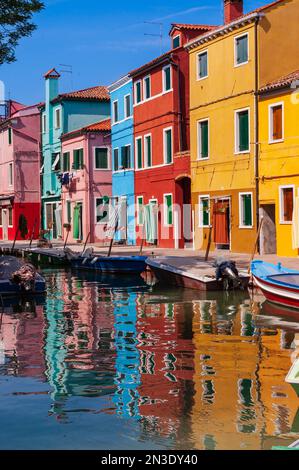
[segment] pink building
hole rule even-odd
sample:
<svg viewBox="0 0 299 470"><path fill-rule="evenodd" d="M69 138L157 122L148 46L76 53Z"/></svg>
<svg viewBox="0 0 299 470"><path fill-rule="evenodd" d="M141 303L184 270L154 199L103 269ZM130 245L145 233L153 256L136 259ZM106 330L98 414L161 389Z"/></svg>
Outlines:
<svg viewBox="0 0 299 470"><path fill-rule="evenodd" d="M89 234L89 242L103 242L105 238L105 231L106 223L100 209L106 201L111 198L112 192L111 149L111 123L109 119L93 124L67 134L62 135L61 181L62 185L61 201L62 219L63 223L62 232L64 241L68 235L68 242L83 242Z"/></svg>
<svg viewBox="0 0 299 470"><path fill-rule="evenodd" d="M37 105L26 107L12 101L8 106L8 113L5 119L0 121L0 239L7 240L30 238L34 230L34 238L37 238L39 233L41 204L40 199L40 114ZM24 222L23 226L28 228L22 233L18 230L20 217L23 216Z"/></svg>

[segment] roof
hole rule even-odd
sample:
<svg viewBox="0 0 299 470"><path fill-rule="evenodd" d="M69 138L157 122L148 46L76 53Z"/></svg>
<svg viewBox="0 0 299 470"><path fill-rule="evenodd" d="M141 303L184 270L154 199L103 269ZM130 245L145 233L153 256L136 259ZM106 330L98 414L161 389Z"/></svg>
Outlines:
<svg viewBox="0 0 299 470"><path fill-rule="evenodd" d="M206 42L210 39L212 39L227 32L230 32L232 27L237 27L244 22L252 21L259 17L259 14L270 8L283 4L286 0L277 0L267 4L261 7L255 9L237 18L231 22L215 28L203 35L195 38L185 45L185 49L190 49L195 47L202 42Z"/></svg>
<svg viewBox="0 0 299 470"><path fill-rule="evenodd" d="M70 132L62 135L60 139L66 139L66 140L75 136L84 134L89 133L102 132L106 132L111 130L111 119L105 119L103 120L102 120L92 124Z"/></svg>
<svg viewBox="0 0 299 470"><path fill-rule="evenodd" d="M48 72L47 71L44 75L44 78L54 78L58 79L61 75L57 72L55 68L50 69Z"/></svg>
<svg viewBox="0 0 299 470"><path fill-rule="evenodd" d="M94 87L88 88L80 90L67 93L60 94L52 100L52 103L64 100L73 101L110 101L110 97L108 89L106 86L96 86Z"/></svg>
<svg viewBox="0 0 299 470"><path fill-rule="evenodd" d="M142 71L150 68L160 63L165 61L170 58L171 54L175 51L177 52L178 48L176 49L172 49L149 62L136 69L135 69L129 73L129 76L132 76L140 74Z"/></svg>
<svg viewBox="0 0 299 470"><path fill-rule="evenodd" d="M291 73L273 81L260 88L259 93L263 93L274 90L282 88L290 87L293 83L293 82L297 80L299 81L299 70L296 71Z"/></svg>
<svg viewBox="0 0 299 470"><path fill-rule="evenodd" d="M172 32L173 29L192 30L196 30L209 31L216 28L218 26L193 24L188 24L172 23L170 32Z"/></svg>

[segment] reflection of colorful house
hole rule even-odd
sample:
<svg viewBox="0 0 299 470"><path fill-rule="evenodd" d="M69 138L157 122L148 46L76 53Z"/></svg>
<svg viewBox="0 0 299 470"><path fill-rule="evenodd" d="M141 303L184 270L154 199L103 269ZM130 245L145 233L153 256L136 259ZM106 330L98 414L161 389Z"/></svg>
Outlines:
<svg viewBox="0 0 299 470"><path fill-rule="evenodd" d="M189 122L189 67L188 54L183 45L191 39L209 31L213 27L196 25L181 25L177 24L172 27L170 34L173 48L168 52L135 70L129 73L133 80L134 96L134 128L135 150L135 202L137 206L137 238L139 242L144 235L148 243L157 244L161 247L184 247L186 242L192 240L191 229L191 215ZM183 205L186 205L185 212L183 215Z"/></svg>
<svg viewBox="0 0 299 470"><path fill-rule="evenodd" d="M40 121L39 110L37 106L24 106L9 100L7 108L8 112L5 119L0 122L0 239L7 240L19 239L31 237L38 238L40 224L40 180L39 176L40 162ZM26 220L23 233L18 230L20 217L23 216Z"/></svg>
<svg viewBox="0 0 299 470"><path fill-rule="evenodd" d="M249 252L255 241L258 223L258 175L259 143L258 122L259 118L258 105L258 91L260 87L298 68L298 43L296 39L298 32L298 0L280 0L272 2L247 14L243 14L243 0L224 0L224 12L225 24L204 35L189 42L186 46L190 54L190 117L192 184L192 204L196 209L195 240L196 248L206 248L210 239L209 235L212 227L212 249L230 249L235 252ZM272 60L274 50L276 60Z"/></svg>
<svg viewBox="0 0 299 470"><path fill-rule="evenodd" d="M62 205L63 238L71 242L85 240L88 236L91 243L103 240L105 236L104 232L105 222L101 224L101 207L105 198L111 197L111 169L110 120L104 120L61 136L62 146L62 160L61 177L62 193L61 197ZM68 230L65 224L69 224Z"/></svg>
<svg viewBox="0 0 299 470"><path fill-rule="evenodd" d="M59 94L58 89L59 74L54 68L45 74L46 94L45 103L41 108L42 134L42 154L43 158L41 170L42 178L42 225L45 230L50 230L49 234L50 238L56 239L62 237L61 183L58 177L62 170L63 166L68 164L62 161L61 150L61 136L109 117L110 113L110 102L107 87L99 86L68 93ZM77 157L78 164L84 166L86 162L82 160L82 156L80 153Z"/></svg>
<svg viewBox="0 0 299 470"><path fill-rule="evenodd" d="M299 81L299 72L297 71L272 82L260 89L259 100L260 124L260 143L259 185L260 211L264 219L261 236L261 254L276 253L280 256L298 256L299 240L299 213L294 221L296 228L297 236L293 238L295 243L293 247L292 238L294 201L298 197L299 179L298 169L299 146L299 131L298 127L299 117L299 112L297 88Z"/></svg>
<svg viewBox="0 0 299 470"><path fill-rule="evenodd" d="M114 202L121 202L126 209L123 213L119 222L119 229L116 235L116 240L121 241L130 245L135 244L135 216L134 179L134 168L135 164L134 155L133 110L133 99L132 80L128 77L123 77L109 87L111 102L112 127L111 131L112 149L112 168L113 172L112 179L112 189Z"/></svg>

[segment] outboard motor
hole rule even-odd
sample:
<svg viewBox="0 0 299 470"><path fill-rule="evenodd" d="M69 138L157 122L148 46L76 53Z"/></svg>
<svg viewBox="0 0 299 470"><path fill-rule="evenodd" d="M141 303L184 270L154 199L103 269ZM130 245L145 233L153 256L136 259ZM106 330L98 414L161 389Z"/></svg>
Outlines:
<svg viewBox="0 0 299 470"><path fill-rule="evenodd" d="M234 261L221 259L215 261L214 265L216 268L216 281L223 281L224 290L243 289L243 285L236 267L236 263Z"/></svg>
<svg viewBox="0 0 299 470"><path fill-rule="evenodd" d="M30 264L24 264L16 271L12 273L11 277L11 281L19 285L20 285L21 289L28 293L33 292L34 292L35 288L36 274L36 270L34 266Z"/></svg>

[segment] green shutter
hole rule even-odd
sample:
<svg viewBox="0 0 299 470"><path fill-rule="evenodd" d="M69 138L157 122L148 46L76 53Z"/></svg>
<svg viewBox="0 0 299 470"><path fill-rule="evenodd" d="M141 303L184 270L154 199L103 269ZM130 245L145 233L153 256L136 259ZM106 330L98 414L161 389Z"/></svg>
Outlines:
<svg viewBox="0 0 299 470"><path fill-rule="evenodd" d="M141 138L137 140L137 168L140 169L142 168L142 140Z"/></svg>
<svg viewBox="0 0 299 470"><path fill-rule="evenodd" d="M147 166L150 167L152 166L152 154L151 141L151 137L148 136L146 139L147 151Z"/></svg>
<svg viewBox="0 0 299 470"><path fill-rule="evenodd" d="M239 151L245 151L249 150L249 115L248 111L244 111L239 113Z"/></svg>
<svg viewBox="0 0 299 470"><path fill-rule="evenodd" d="M141 102L141 84L142 83L138 82L136 84L136 102L139 103Z"/></svg>
<svg viewBox="0 0 299 470"><path fill-rule="evenodd" d="M70 154L69 152L65 152L63 155L63 171L66 172L70 171Z"/></svg>
<svg viewBox="0 0 299 470"><path fill-rule="evenodd" d="M236 48L237 46L237 64L241 64L247 62L248 60L248 35L241 37L236 40L237 43Z"/></svg>
<svg viewBox="0 0 299 470"><path fill-rule="evenodd" d="M209 136L208 121L204 121L200 123L201 137L201 158L208 158L209 154Z"/></svg>
<svg viewBox="0 0 299 470"><path fill-rule="evenodd" d="M209 220L209 200L207 199L201 199L202 203L202 218L203 226L209 226L210 221Z"/></svg>
<svg viewBox="0 0 299 470"><path fill-rule="evenodd" d="M137 198L138 210L138 223L139 225L143 225L144 223L144 212L143 201L143 197L139 197Z"/></svg>
<svg viewBox="0 0 299 470"><path fill-rule="evenodd" d="M148 76L145 80L145 92L147 100L149 97L150 99L151 94L150 85L150 79Z"/></svg>
<svg viewBox="0 0 299 470"><path fill-rule="evenodd" d="M107 148L96 148L95 153L95 157L96 169L108 169L108 152Z"/></svg>
<svg viewBox="0 0 299 470"><path fill-rule="evenodd" d="M164 69L165 85L165 91L167 91L171 89L171 67L168 67Z"/></svg>
<svg viewBox="0 0 299 470"><path fill-rule="evenodd" d="M75 206L74 208L73 217L73 238L75 239L79 239L79 206Z"/></svg>
<svg viewBox="0 0 299 470"><path fill-rule="evenodd" d="M114 171L118 171L119 167L118 160L119 153L118 149L114 149Z"/></svg>
<svg viewBox="0 0 299 470"><path fill-rule="evenodd" d="M252 226L252 206L251 195L249 194L242 196L243 200L243 225L246 226Z"/></svg>
<svg viewBox="0 0 299 470"><path fill-rule="evenodd" d="M181 47L180 46L180 36L176 36L173 40L173 48Z"/></svg>
<svg viewBox="0 0 299 470"><path fill-rule="evenodd" d="M166 163L171 163L172 161L172 131L170 130L168 130L165 132L166 136L166 157Z"/></svg>
<svg viewBox="0 0 299 470"><path fill-rule="evenodd" d="M203 78L207 76L208 74L207 58L208 58L207 52L206 52L199 55L199 78Z"/></svg>
<svg viewBox="0 0 299 470"><path fill-rule="evenodd" d="M165 201L167 209L167 225L172 225L173 223L173 208L172 199L172 195L166 195L165 197Z"/></svg>
<svg viewBox="0 0 299 470"><path fill-rule="evenodd" d="M8 128L8 142L10 146L12 143L12 129L10 128Z"/></svg>

